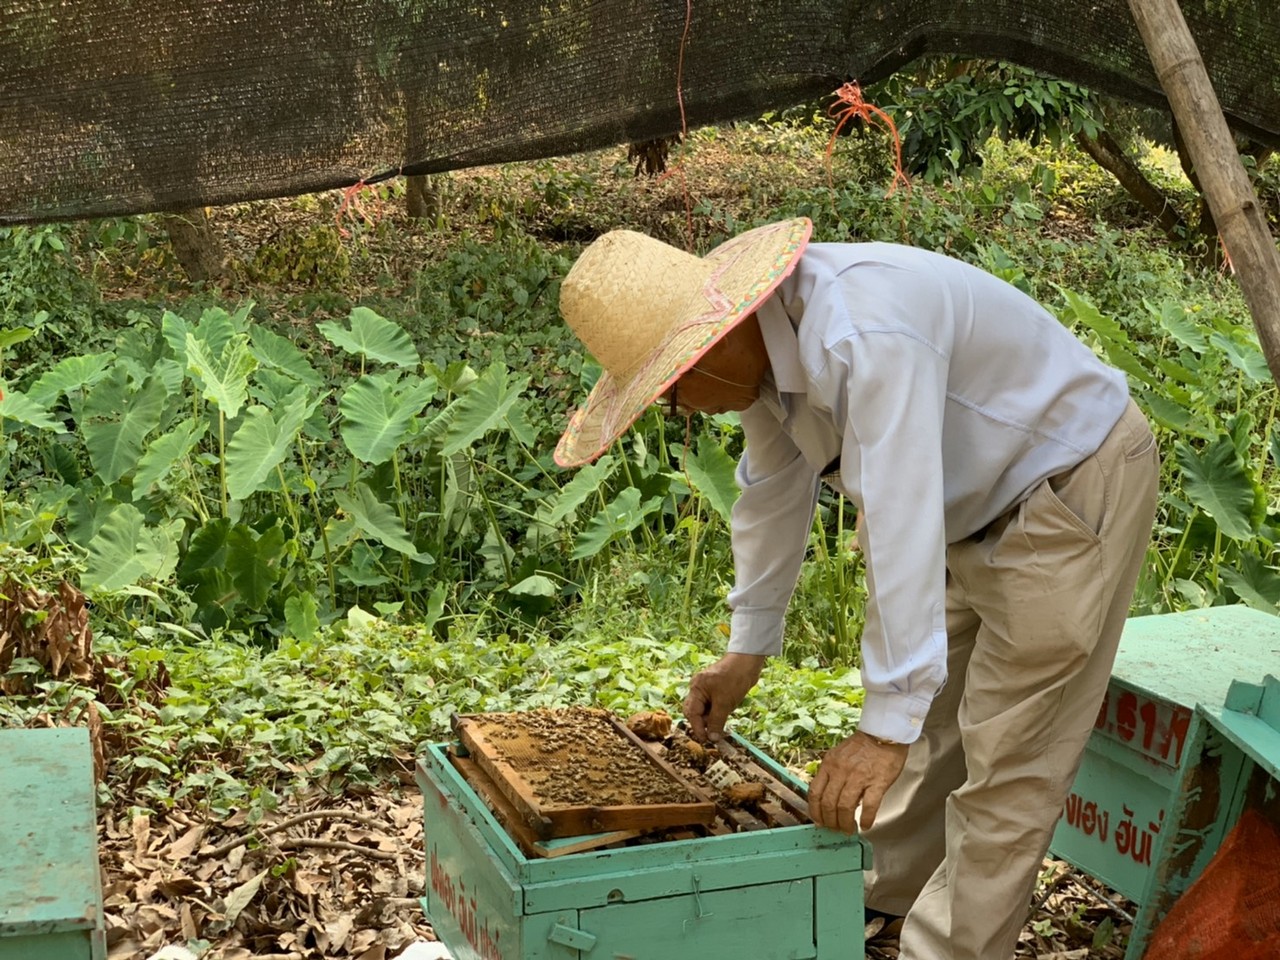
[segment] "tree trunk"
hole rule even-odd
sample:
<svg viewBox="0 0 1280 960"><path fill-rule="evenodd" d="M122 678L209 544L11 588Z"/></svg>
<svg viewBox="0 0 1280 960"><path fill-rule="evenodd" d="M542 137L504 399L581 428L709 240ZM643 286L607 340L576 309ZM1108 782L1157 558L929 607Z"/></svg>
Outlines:
<svg viewBox="0 0 1280 960"><path fill-rule="evenodd" d="M1225 254L1218 236L1219 232L1210 206L1190 155L1177 120L1173 118L1171 124L1173 142L1182 170L1199 197L1199 202L1195 232L1203 245L1201 260L1206 268L1217 270L1223 267Z"/></svg>
<svg viewBox="0 0 1280 960"><path fill-rule="evenodd" d="M1262 349L1274 380L1280 384L1280 253L1266 221L1265 213L1241 160L1201 57L1176 0L1129 0L1130 9L1185 140L1195 170L1203 183L1205 198L1222 233L1223 241L1255 323Z"/></svg>
<svg viewBox="0 0 1280 960"><path fill-rule="evenodd" d="M191 282L200 282L222 276L224 255L221 243L213 233L204 208L195 208L161 215L160 221L166 230L175 255Z"/></svg>
<svg viewBox="0 0 1280 960"><path fill-rule="evenodd" d="M408 216L417 219L437 220L443 212L443 197L438 175L414 175L406 177L406 204Z"/></svg>
<svg viewBox="0 0 1280 960"><path fill-rule="evenodd" d="M1082 132L1075 135L1076 143L1100 166L1112 174L1125 190L1155 217L1160 226L1169 237L1180 240L1185 236L1185 220L1169 198L1154 184L1146 176L1125 150L1105 129L1099 128L1096 137L1089 137Z"/></svg>

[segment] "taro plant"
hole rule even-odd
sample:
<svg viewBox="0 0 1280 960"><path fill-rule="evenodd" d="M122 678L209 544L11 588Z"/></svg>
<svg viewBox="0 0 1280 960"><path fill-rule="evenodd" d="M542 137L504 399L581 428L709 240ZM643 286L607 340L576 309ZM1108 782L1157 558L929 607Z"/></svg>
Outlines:
<svg viewBox="0 0 1280 960"><path fill-rule="evenodd" d="M1237 600L1271 613L1280 612L1280 574L1273 565L1280 559L1280 535L1271 492L1280 458L1280 434L1273 423L1278 395L1252 328L1225 314L1172 303L1145 304L1124 324L1102 314L1087 299L1063 290L1067 304L1064 320L1077 322L1089 332L1106 358L1129 375L1136 395L1162 433L1165 468L1158 533L1161 549L1152 551L1155 575L1140 592L1139 601L1154 610L1205 606Z"/></svg>
<svg viewBox="0 0 1280 960"><path fill-rule="evenodd" d="M687 611L705 524L726 515L733 498L732 464L724 450L704 437L677 476L663 445L655 456L640 437L623 453L574 475L550 471L547 451L530 419L529 379L496 362L478 372L463 362L424 365L407 331L364 306L352 310L345 324L322 322L316 329L333 349L334 369L321 372L296 343L252 320L250 304L232 313L214 306L192 321L172 312L122 331L112 351L68 357L0 400L0 426L47 466L32 483L30 504L43 523L24 520L23 530L62 534L84 554L83 589L131 618L130 606L157 604L160 589L178 588L189 600L194 628L306 637L352 604L368 604L387 616L403 609L434 623L449 597L495 596L511 612L535 618L576 593L614 544L688 536L690 562L685 588ZM4 540L18 536L18 518L1 513Z"/></svg>

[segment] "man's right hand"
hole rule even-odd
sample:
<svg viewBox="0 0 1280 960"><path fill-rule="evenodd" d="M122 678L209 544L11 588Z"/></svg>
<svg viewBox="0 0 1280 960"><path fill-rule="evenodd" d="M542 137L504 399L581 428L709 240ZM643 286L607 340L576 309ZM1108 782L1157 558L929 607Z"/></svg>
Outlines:
<svg viewBox="0 0 1280 960"><path fill-rule="evenodd" d="M741 703L758 680L764 665L765 657L747 654L728 653L715 663L696 674L692 679L689 691L684 703L684 712L694 738L701 742L723 740L725 723L730 715Z"/></svg>

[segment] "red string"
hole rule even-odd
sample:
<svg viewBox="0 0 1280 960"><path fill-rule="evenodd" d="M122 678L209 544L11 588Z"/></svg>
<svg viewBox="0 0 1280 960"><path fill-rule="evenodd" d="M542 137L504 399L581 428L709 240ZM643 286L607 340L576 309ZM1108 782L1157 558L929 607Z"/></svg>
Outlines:
<svg viewBox="0 0 1280 960"><path fill-rule="evenodd" d="M825 152L829 185L834 192L831 160L836 138L847 123L856 118L861 118L870 126L879 126L887 130L893 139L895 154L894 176L887 194L891 197L900 183L910 192L911 184L903 170L901 141L892 118L880 108L864 100L859 84L855 82L847 82L832 94L837 100L828 109L828 114L837 120Z"/></svg>
<svg viewBox="0 0 1280 960"><path fill-rule="evenodd" d="M347 238L351 235L342 223L343 215L350 208L354 216L358 216L362 220L367 222L371 219L365 212L360 203L358 195L361 191L369 186L363 178L343 191L343 198L335 213L335 220L341 237Z"/></svg>
<svg viewBox="0 0 1280 960"><path fill-rule="evenodd" d="M692 11L692 0L686 0L686 11L685 22L678 54L676 93L681 122L680 153L671 169L658 180L659 184L672 174L679 174L685 207L687 226L687 252L694 252L694 229L691 197L683 168L683 151L688 137L687 120L683 96L683 68L685 51L691 27Z"/></svg>
<svg viewBox="0 0 1280 960"><path fill-rule="evenodd" d="M1218 241L1222 251L1222 261L1219 272L1221 276L1225 276L1229 273L1235 275L1236 271L1224 239L1219 234Z"/></svg>

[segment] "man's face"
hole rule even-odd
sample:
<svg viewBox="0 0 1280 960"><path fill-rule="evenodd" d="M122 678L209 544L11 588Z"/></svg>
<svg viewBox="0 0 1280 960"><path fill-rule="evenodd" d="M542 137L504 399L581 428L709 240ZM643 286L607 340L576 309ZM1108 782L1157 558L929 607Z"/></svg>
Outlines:
<svg viewBox="0 0 1280 960"><path fill-rule="evenodd" d="M668 407L669 414L694 413L718 414L733 411L743 411L752 405L758 397L760 387L718 378L698 365L694 365L663 395L663 401Z"/></svg>
<svg viewBox="0 0 1280 960"><path fill-rule="evenodd" d="M663 396L662 401L673 414L677 412L714 414L747 410L759 396L760 382L768 368L768 357L755 319L750 317L736 327L681 376Z"/></svg>

